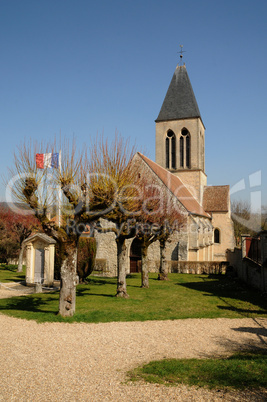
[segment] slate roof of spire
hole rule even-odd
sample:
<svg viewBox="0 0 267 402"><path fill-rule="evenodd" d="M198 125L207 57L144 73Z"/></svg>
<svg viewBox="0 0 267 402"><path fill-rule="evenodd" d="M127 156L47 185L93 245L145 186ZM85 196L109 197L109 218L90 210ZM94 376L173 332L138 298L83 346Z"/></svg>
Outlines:
<svg viewBox="0 0 267 402"><path fill-rule="evenodd" d="M194 93L187 72L185 65L181 66L177 66L173 76L164 100L159 114L155 122L182 119L201 117L200 113Z"/></svg>

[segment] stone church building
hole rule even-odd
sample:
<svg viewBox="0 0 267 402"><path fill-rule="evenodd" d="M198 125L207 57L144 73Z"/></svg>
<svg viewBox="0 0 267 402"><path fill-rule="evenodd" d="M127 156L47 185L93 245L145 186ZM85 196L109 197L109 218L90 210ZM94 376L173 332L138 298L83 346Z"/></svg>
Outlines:
<svg viewBox="0 0 267 402"><path fill-rule="evenodd" d="M156 162L139 153L134 156L134 163L138 164L140 173L167 190L173 202L177 204L185 217L186 223L183 229L172 234L167 246L167 257L170 272L193 272L189 267L197 267L194 272L201 272L204 262L221 262L226 261L226 249L234 249L234 236L230 205L230 190L228 185L207 186L207 176L205 172L205 129L198 106L185 65L177 66L156 121ZM111 233L100 234L96 232L97 247L96 268L102 275L115 276L117 272L117 264L115 235ZM137 239L128 239L127 243L129 259L128 264L128 272L140 272L141 249ZM159 243L155 242L149 246L148 255L150 271L154 272L158 270L160 256Z"/></svg>

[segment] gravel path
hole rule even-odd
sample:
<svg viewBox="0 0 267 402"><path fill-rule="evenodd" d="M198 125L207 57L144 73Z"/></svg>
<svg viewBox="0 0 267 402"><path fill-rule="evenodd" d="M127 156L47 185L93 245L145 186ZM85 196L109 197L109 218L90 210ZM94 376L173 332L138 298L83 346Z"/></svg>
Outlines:
<svg viewBox="0 0 267 402"><path fill-rule="evenodd" d="M126 371L151 360L174 357L203 357L225 355L241 347L267 347L267 319L262 318L252 319L188 319L184 320L94 324L68 324L52 323L38 324L32 321L17 319L0 314L0 349L0 401L141 401L255 401L267 400L267 392L263 397L264 392L253 394L224 392L219 390L211 391L183 386L169 387L140 383L126 383Z"/></svg>
<svg viewBox="0 0 267 402"><path fill-rule="evenodd" d="M34 286L31 287L27 286L26 287L24 282L20 283L21 282L1 283L0 281L0 299L3 298L10 298L10 297L26 295L32 294L36 291ZM51 289L43 287L43 292L49 292L52 290ZM56 285L53 290L59 289Z"/></svg>

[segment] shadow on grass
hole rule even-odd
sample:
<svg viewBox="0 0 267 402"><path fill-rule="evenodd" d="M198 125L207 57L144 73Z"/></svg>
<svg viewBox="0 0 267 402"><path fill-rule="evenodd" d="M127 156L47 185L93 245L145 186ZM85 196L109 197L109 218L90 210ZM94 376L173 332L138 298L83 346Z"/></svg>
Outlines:
<svg viewBox="0 0 267 402"><path fill-rule="evenodd" d="M2 306L0 306L0 311L3 310L25 311L29 312L44 313L57 314L57 311L52 311L44 308L44 306L48 305L52 302L50 301L55 301L55 299L50 297L46 297L45 299L37 296L21 296L17 298L2 299L1 302Z"/></svg>
<svg viewBox="0 0 267 402"><path fill-rule="evenodd" d="M229 303L228 303L224 300L223 299L224 303L226 303L230 305L228 306L223 306L217 305L218 309L230 311L236 312L240 314L240 315L244 315L247 316L247 314L256 314L267 315L267 311L265 310L259 310L247 309L243 309L233 306Z"/></svg>
<svg viewBox="0 0 267 402"><path fill-rule="evenodd" d="M24 282L25 280L25 275L23 274L21 275L19 275L15 277L10 278L10 282Z"/></svg>
<svg viewBox="0 0 267 402"><path fill-rule="evenodd" d="M249 313L250 314L257 313L255 314L267 315L267 298L257 290L248 286L237 279L228 278L224 275L211 275L208 277L202 277L202 282L195 282L177 283L176 285L201 292L203 295L208 297L213 296L217 297L222 301L224 305L218 305L218 309L233 311L245 316ZM240 308L234 304L234 301L239 301L246 302L258 307L260 311L256 309L249 309Z"/></svg>
<svg viewBox="0 0 267 402"><path fill-rule="evenodd" d="M109 297L113 297L116 295L114 294L95 293L92 293L90 290L90 288L77 288L76 291L76 297L85 296L96 296Z"/></svg>
<svg viewBox="0 0 267 402"><path fill-rule="evenodd" d="M97 278L90 278L90 277L87 279L88 285L92 284L90 285L95 285L99 286L109 284L113 285L116 284L116 279L112 279L102 278L104 279L99 278L95 279Z"/></svg>
<svg viewBox="0 0 267 402"><path fill-rule="evenodd" d="M5 271L8 271L7 274L4 279L3 282L21 282L25 281L25 275L26 274L22 273L16 275L16 269L15 271L10 269L5 269ZM9 275L10 273L10 277ZM1 279L0 281L1 283Z"/></svg>

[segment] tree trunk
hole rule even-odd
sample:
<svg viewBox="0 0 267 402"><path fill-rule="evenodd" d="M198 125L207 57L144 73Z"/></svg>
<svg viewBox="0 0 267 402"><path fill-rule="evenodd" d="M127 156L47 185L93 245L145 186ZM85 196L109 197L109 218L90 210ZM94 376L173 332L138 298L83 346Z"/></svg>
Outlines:
<svg viewBox="0 0 267 402"><path fill-rule="evenodd" d="M59 314L63 317L69 317L73 316L75 312L76 302L76 296L77 274L76 270L77 266L77 247L73 248L71 247L66 251L67 255L63 261L61 267L61 283L59 301Z"/></svg>
<svg viewBox="0 0 267 402"><path fill-rule="evenodd" d="M24 248L22 245L21 247L18 260L18 265L17 272L23 272L23 260Z"/></svg>
<svg viewBox="0 0 267 402"><path fill-rule="evenodd" d="M144 288L149 288L149 283L148 268L147 251L148 247L146 245L142 245L141 250L141 265L142 263L141 272L141 287Z"/></svg>
<svg viewBox="0 0 267 402"><path fill-rule="evenodd" d="M158 280L168 280L167 259L166 258L166 246L165 248L166 242L164 241L160 241L160 267L159 271Z"/></svg>
<svg viewBox="0 0 267 402"><path fill-rule="evenodd" d="M127 294L126 283L126 272L127 254L127 250L125 242L125 239L117 238L116 242L117 244L117 290L116 297L128 298L130 296Z"/></svg>

